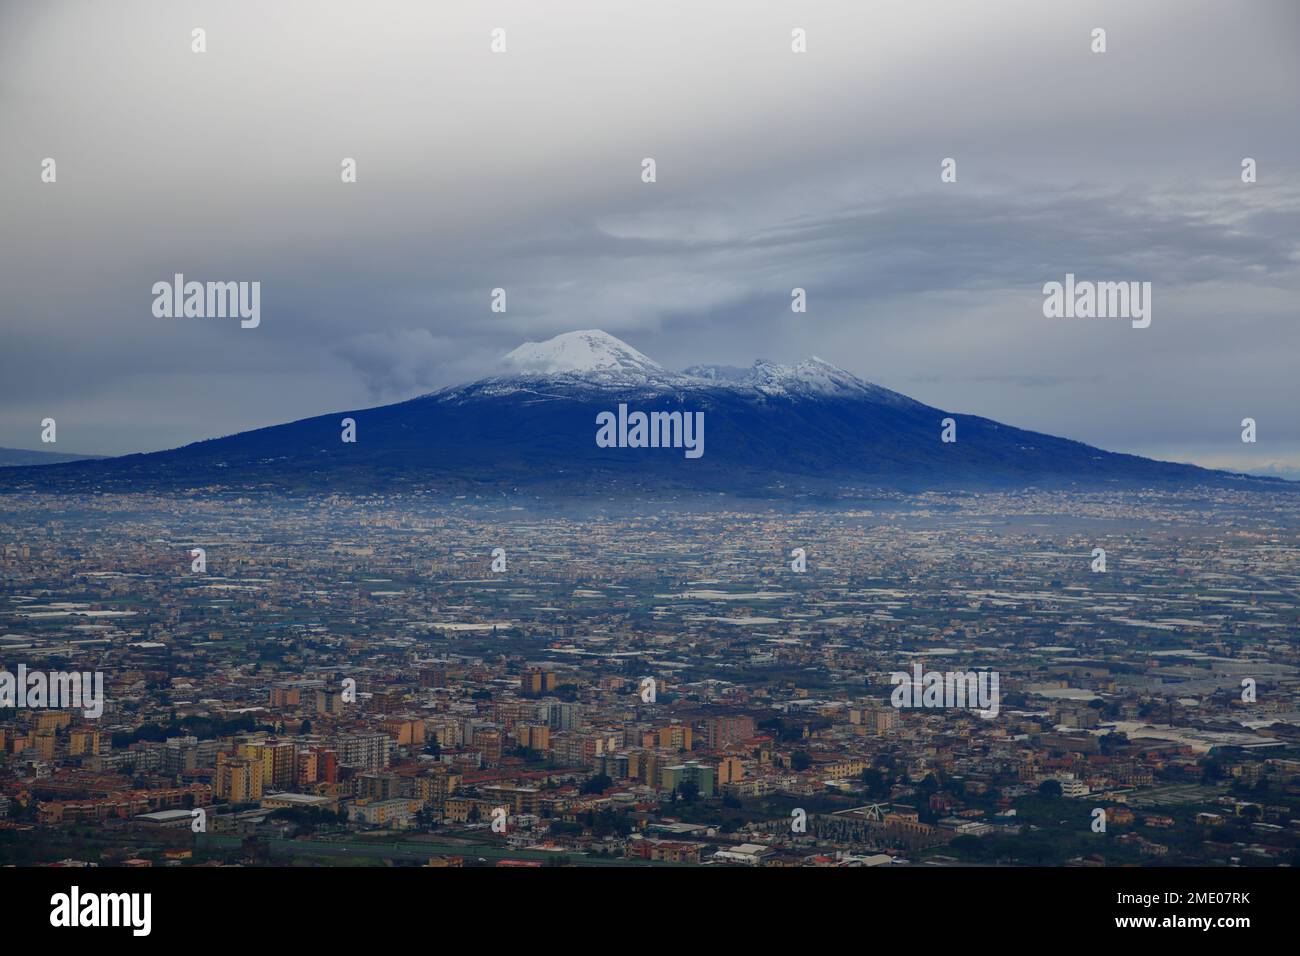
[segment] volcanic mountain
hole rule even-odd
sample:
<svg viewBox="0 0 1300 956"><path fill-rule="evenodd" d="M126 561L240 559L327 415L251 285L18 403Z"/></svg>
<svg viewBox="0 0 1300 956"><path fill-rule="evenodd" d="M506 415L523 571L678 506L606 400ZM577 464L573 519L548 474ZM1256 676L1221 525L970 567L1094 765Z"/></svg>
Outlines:
<svg viewBox="0 0 1300 956"><path fill-rule="evenodd" d="M198 489L284 494L416 492L445 495L525 495L545 497L662 497L701 493L767 498L853 497L883 490L1042 488L1095 489L1192 486L1279 487L1286 483L1119 454L978 417L936 409L867 382L817 357L790 367L759 360L751 368L699 365L674 373L604 331L587 329L520 346L504 357L501 374L387 406L329 414L153 453L0 471L0 490L176 491ZM597 415L631 411L704 413L704 455L688 459L679 448L597 446ZM956 442L941 441L945 417L956 421ZM354 419L356 442L342 442L343 418Z"/></svg>

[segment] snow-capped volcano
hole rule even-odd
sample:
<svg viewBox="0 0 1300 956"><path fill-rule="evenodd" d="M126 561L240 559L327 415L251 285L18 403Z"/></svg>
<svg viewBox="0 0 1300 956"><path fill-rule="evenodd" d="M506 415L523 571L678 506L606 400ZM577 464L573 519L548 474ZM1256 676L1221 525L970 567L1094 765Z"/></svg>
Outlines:
<svg viewBox="0 0 1300 956"><path fill-rule="evenodd" d="M502 374L481 382L445 390L451 392L482 387L498 393L520 388L529 389L548 384L591 389L630 388L670 389L683 387L689 382L684 376L666 369L636 349L616 337L596 328L565 333L541 342L526 342L505 355L500 362Z"/></svg>
<svg viewBox="0 0 1300 956"><path fill-rule="evenodd" d="M815 357L791 366L758 359L750 369L716 365L694 365L681 372L670 371L635 348L603 330L593 329L564 333L542 342L527 342L508 353L502 360L507 382L511 377L525 377L532 386L539 378L598 387L660 387L678 390L727 388L759 396L854 397L889 403L910 402L905 396L871 384L830 363ZM499 387L506 382L498 378L493 382Z"/></svg>
<svg viewBox="0 0 1300 956"><path fill-rule="evenodd" d="M623 341L601 330L592 329L564 333L542 342L526 342L508 353L503 360L507 367L519 373L551 375L564 374L584 375L611 372L634 377L657 378L667 374L667 370Z"/></svg>
<svg viewBox="0 0 1300 956"><path fill-rule="evenodd" d="M751 368L745 369L732 366L706 365L691 366L684 370L684 375L711 385L754 391L767 396L860 398L890 404L916 404L902 394L866 382L845 370L814 356L793 366L758 359Z"/></svg>
<svg viewBox="0 0 1300 956"><path fill-rule="evenodd" d="M672 372L614 336L598 330L582 330L519 346L505 356L503 374L391 405L338 412L150 454L0 471L0 489L156 491L213 487L281 493L428 493L634 500L638 496L703 494L741 499L861 496L867 488L897 490L1186 485L1197 482L1240 487L1244 477L1110 453L1083 444L925 405L813 357L792 366L759 360L750 369L703 364ZM602 445L597 439L601 418L628 411L690 416L708 436L707 451L693 459L660 447ZM357 441L340 441L340 420L353 421ZM943 441L944 422L955 422L959 441Z"/></svg>

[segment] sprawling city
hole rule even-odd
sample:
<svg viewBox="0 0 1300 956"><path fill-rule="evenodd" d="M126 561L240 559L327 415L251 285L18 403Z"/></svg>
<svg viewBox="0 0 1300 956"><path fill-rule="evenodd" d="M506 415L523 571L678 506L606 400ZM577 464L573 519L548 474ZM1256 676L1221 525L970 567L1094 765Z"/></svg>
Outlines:
<svg viewBox="0 0 1300 956"><path fill-rule="evenodd" d="M5 670L102 673L102 715L53 707L0 710L0 863L189 868L238 864L446 867L633 866L800 867L1188 864L1266 867L1300 862L1300 529L1296 495L1226 492L886 496L851 509L812 511L646 504L634 513L589 503L582 511L478 500L322 499L291 504L207 495L9 496L1 521L0 663ZM996 674L994 707L924 695L896 693L919 672Z"/></svg>
<svg viewBox="0 0 1300 956"><path fill-rule="evenodd" d="M388 1L312 0L0 0L0 894L10 935L49 934L51 948L150 938L161 945L374 949L418 933L504 949L585 945L594 931L676 948L772 946L776 927L837 947L1054 946L1173 929L1221 940L1291 927L1300 854L1300 82L1300 6L1293 0L923 0Z"/></svg>

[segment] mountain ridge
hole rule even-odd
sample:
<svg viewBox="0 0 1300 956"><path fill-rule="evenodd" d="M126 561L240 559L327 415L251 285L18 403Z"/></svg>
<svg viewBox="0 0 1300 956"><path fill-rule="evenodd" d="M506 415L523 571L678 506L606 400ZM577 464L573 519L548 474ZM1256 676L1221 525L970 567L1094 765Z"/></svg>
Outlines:
<svg viewBox="0 0 1300 956"><path fill-rule="evenodd" d="M56 463L76 461L97 460L104 456L74 454L41 450L35 450L0 447L0 467L28 467Z"/></svg>
<svg viewBox="0 0 1300 956"><path fill-rule="evenodd" d="M21 469L0 469L0 490L170 491L209 488L288 494L340 493L521 494L562 497L617 495L731 494L743 497L850 497L878 490L917 491L932 489L1179 487L1195 486L1283 488L1299 484L1125 455L975 416L944 411L868 382L819 358L789 366L760 360L750 368L698 365L672 372L615 337L590 328L519 346L502 359L502 373L376 408L336 412L151 453ZM596 447L596 416L622 406L645 412L704 413L706 450L696 461L657 447ZM356 442L341 441L343 418L355 420ZM956 442L942 441L943 422L955 421Z"/></svg>

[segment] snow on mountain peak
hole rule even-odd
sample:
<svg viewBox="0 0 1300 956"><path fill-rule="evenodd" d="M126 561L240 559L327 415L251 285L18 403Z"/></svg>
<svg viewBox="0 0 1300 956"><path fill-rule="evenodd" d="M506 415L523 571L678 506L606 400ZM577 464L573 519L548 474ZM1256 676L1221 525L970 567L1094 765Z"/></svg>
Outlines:
<svg viewBox="0 0 1300 956"><path fill-rule="evenodd" d="M844 396L866 397L878 401L893 403L902 396L859 379L854 375L816 356L791 366L760 359L749 369L717 365L698 365L685 369L684 374L693 378L724 386L753 389L768 395L811 396L831 397Z"/></svg>
<svg viewBox="0 0 1300 956"><path fill-rule="evenodd" d="M638 387L685 389L725 388L755 395L815 398L846 397L864 398L889 404L908 403L911 399L866 382L839 367L815 357L792 366L759 360L750 369L717 365L695 365L679 373L668 370L628 344L602 330L590 329L564 333L542 342L526 342L502 357L507 377L489 380L495 389L524 387L518 377L534 382L536 378L553 378L559 383L587 388Z"/></svg>
<svg viewBox="0 0 1300 956"><path fill-rule="evenodd" d="M552 375L586 375L594 373L615 373L632 377L657 378L667 374L665 369L637 350L604 331L592 329L564 333L542 342L527 342L513 350L504 357L505 363L518 373Z"/></svg>

